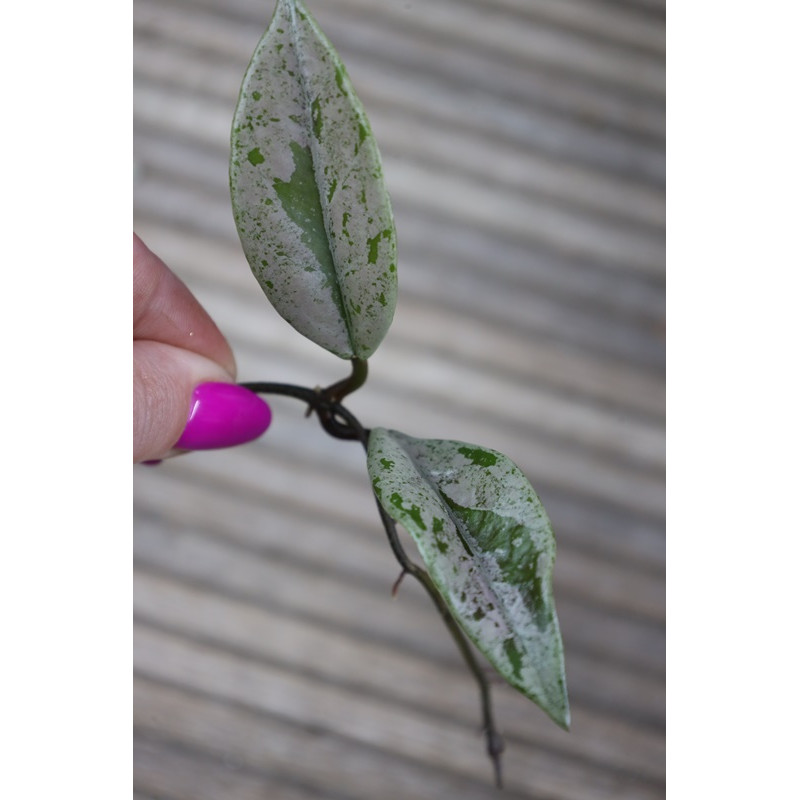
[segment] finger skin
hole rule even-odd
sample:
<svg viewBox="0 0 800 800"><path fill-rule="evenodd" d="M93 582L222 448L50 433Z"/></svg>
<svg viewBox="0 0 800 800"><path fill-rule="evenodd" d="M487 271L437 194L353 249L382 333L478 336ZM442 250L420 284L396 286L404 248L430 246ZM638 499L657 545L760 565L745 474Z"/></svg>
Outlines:
<svg viewBox="0 0 800 800"><path fill-rule="evenodd" d="M135 463L162 459L168 454L183 432L189 414L194 387L205 382L231 382L230 375L216 363L194 353L161 343L142 340L134 343L134 395L133 399L134 419L134 436L133 459Z"/></svg>
<svg viewBox="0 0 800 800"><path fill-rule="evenodd" d="M234 377L236 373L234 356L228 343L211 318L189 290L145 244L134 233L133 246L133 340L152 340L190 351L216 362Z"/></svg>
<svg viewBox="0 0 800 800"><path fill-rule="evenodd" d="M134 234L133 283L134 294L133 391L133 462L157 460L167 455L183 431L188 417L194 387L205 382L234 382L236 373L235 359L227 342L213 321L184 284Z"/></svg>

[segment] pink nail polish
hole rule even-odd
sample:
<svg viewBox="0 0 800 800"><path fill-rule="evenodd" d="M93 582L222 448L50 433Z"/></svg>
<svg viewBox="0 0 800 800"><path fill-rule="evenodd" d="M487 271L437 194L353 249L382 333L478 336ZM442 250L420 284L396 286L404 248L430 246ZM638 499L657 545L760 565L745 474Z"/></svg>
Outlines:
<svg viewBox="0 0 800 800"><path fill-rule="evenodd" d="M186 450L204 450L230 447L251 441L265 432L271 422L271 409L260 397L248 390L235 384L209 382L197 386L193 393L192 402L186 426L174 448Z"/></svg>

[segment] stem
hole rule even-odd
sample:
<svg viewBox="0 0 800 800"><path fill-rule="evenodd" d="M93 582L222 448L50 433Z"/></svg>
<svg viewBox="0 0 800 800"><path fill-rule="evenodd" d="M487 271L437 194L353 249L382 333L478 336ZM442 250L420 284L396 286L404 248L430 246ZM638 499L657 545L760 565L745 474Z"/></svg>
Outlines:
<svg viewBox="0 0 800 800"><path fill-rule="evenodd" d="M493 763L497 788L502 788L501 755L504 749L504 740L494 725L489 683L485 673L475 656L468 640L427 572L408 557L399 539L395 522L384 509L376 495L376 504L391 548L402 569L401 575L410 574L420 582L434 603L457 646L465 662L478 684L481 701L483 724L488 754ZM364 428L355 416L340 403L341 398L363 385L367 374L367 361L352 359L353 371L349 377L323 390L316 390L288 384L256 382L239 384L251 391L261 394L275 394L292 397L308 403L309 411L316 413L323 428L331 435L337 438L360 441L366 452L368 448L369 430Z"/></svg>
<svg viewBox="0 0 800 800"><path fill-rule="evenodd" d="M368 365L366 360L354 358L351 361L352 371L350 376L328 387L321 393L334 402L340 403L342 399L362 386L366 381L368 373Z"/></svg>
<svg viewBox="0 0 800 800"><path fill-rule="evenodd" d="M384 509L376 497L379 513L388 537L391 548L402 569L401 575L410 574L421 583L434 603L457 646L465 662L479 685L483 718L483 729L486 737L487 751L494 767L497 788L502 788L501 755L504 749L504 742L494 723L489 682L483 669L476 659L468 640L427 572L410 560L399 540L395 522Z"/></svg>
<svg viewBox="0 0 800 800"><path fill-rule="evenodd" d="M317 404L319 397L319 392L312 389L289 384L265 382L245 382L238 385L258 394L274 394L292 397L307 402L313 410Z"/></svg>
<svg viewBox="0 0 800 800"><path fill-rule="evenodd" d="M341 385L337 384L324 390L306 388L290 384L263 382L244 382L239 385L257 394L273 394L291 397L305 401L309 407L309 413L316 412L322 426L331 435L337 438L363 441L365 448L368 433L360 424L354 416L336 401L331 399L328 395L329 389Z"/></svg>

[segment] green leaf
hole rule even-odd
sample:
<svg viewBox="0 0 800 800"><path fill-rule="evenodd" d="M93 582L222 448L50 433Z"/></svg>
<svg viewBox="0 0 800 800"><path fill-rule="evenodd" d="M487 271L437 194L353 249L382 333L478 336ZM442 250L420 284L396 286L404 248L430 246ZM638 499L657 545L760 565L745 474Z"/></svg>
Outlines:
<svg viewBox="0 0 800 800"><path fill-rule="evenodd" d="M376 495L386 512L410 532L434 583L467 635L509 683L535 702L561 727L570 727L562 642L552 592L552 572L556 550L552 526L538 497L523 473L505 456L495 451L455 441L418 439L378 427L369 434L368 469Z"/></svg>
<svg viewBox="0 0 800 800"><path fill-rule="evenodd" d="M278 0L272 21L258 45L246 72L232 126L230 177L233 213L245 255L260 285L279 313L302 334L340 357L367 359L377 348L392 322L397 294L395 229L389 199L384 186L379 152L365 114L338 55L300 0Z"/></svg>

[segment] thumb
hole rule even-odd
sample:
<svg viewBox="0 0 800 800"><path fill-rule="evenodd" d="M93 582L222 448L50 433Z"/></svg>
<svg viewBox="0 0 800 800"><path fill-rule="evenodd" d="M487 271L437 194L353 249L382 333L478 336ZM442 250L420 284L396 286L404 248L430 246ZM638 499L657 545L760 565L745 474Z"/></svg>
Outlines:
<svg viewBox="0 0 800 800"><path fill-rule="evenodd" d="M133 375L133 462L163 459L177 445L182 449L207 449L232 446L252 440L263 433L270 421L270 408L256 395L233 383L233 376L215 362L191 351L151 340L136 340L134 344Z"/></svg>

